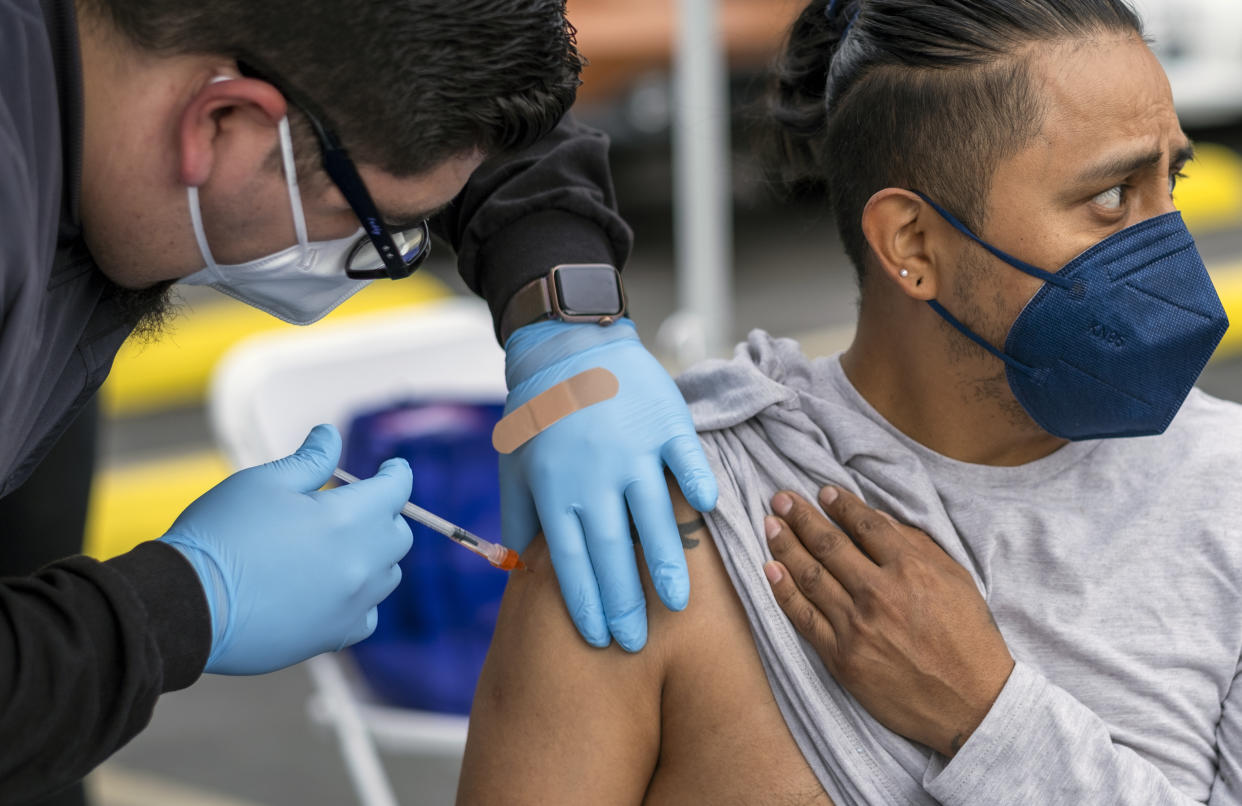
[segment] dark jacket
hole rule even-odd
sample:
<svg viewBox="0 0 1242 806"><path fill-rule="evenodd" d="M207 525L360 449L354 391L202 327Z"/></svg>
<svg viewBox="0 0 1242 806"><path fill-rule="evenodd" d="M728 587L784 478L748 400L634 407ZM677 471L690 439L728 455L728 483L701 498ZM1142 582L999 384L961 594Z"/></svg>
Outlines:
<svg viewBox="0 0 1242 806"><path fill-rule="evenodd" d="M98 270L83 241L78 209L83 119L77 32L73 0L0 0L0 497L20 485L103 381L128 330L115 286ZM106 563L80 557L53 564L32 577L0 581L0 804L18 803L80 778L146 726L160 693L186 687L200 676L210 648L209 613L196 574L175 550L153 541ZM466 283L487 300L496 319L516 289L561 262L625 263L632 234L616 213L606 158L607 139L567 117L550 136L522 154L485 164L433 227L457 252ZM38 540L38 535L22 535L0 522L0 540Z"/></svg>

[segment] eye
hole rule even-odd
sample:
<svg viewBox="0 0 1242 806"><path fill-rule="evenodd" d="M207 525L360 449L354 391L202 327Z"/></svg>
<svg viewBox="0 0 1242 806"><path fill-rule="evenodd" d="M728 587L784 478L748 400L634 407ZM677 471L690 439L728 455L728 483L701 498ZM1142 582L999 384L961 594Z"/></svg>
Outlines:
<svg viewBox="0 0 1242 806"><path fill-rule="evenodd" d="M1179 181L1186 178L1186 176L1183 172L1179 171L1170 175L1169 182L1169 191L1171 196L1172 196Z"/></svg>
<svg viewBox="0 0 1242 806"><path fill-rule="evenodd" d="M1125 202L1126 185L1119 185L1099 194L1092 199L1093 203L1109 210L1119 210Z"/></svg>

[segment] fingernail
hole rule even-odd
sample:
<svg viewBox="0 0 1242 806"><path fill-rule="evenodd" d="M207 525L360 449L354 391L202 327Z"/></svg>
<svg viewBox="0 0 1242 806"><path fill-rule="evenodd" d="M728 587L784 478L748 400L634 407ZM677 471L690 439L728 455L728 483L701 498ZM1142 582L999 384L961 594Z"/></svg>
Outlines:
<svg viewBox="0 0 1242 806"><path fill-rule="evenodd" d="M718 497L718 486L714 477L704 482L700 483L696 488L696 500L695 505L697 510L701 512L706 512L714 510Z"/></svg>
<svg viewBox="0 0 1242 806"><path fill-rule="evenodd" d="M625 652L633 654L640 652L645 647L646 641L646 636L645 634L640 637L627 640L622 640L618 639L618 643Z"/></svg>
<svg viewBox="0 0 1242 806"><path fill-rule="evenodd" d="M770 540L774 539L781 533L781 524L774 518L768 517L764 519L764 527L766 536Z"/></svg>
<svg viewBox="0 0 1242 806"><path fill-rule="evenodd" d="M834 487L829 486L824 488L821 492L821 499L825 505L832 504L839 496L839 491Z"/></svg>
<svg viewBox="0 0 1242 806"><path fill-rule="evenodd" d="M783 578L783 574L779 565L779 564L773 562L765 565L764 568L765 575L771 584L776 584Z"/></svg>
<svg viewBox="0 0 1242 806"><path fill-rule="evenodd" d="M618 644L626 651L632 653L640 651L645 645L647 638L646 624L645 619L636 623L624 623L611 625L612 636L616 639Z"/></svg>
<svg viewBox="0 0 1242 806"><path fill-rule="evenodd" d="M688 605L689 591L689 582L686 570L680 566L665 563L657 566L652 575L653 582L661 599L668 608L675 611L682 611Z"/></svg>
<svg viewBox="0 0 1242 806"><path fill-rule="evenodd" d="M611 634L598 604L588 604L584 602L571 609L571 617L583 638L591 645L600 648L608 646L611 642Z"/></svg>
<svg viewBox="0 0 1242 806"><path fill-rule="evenodd" d="M779 493L774 496L772 502L773 508L776 513L781 516L787 515L791 510L793 506L793 501L789 496L783 493Z"/></svg>

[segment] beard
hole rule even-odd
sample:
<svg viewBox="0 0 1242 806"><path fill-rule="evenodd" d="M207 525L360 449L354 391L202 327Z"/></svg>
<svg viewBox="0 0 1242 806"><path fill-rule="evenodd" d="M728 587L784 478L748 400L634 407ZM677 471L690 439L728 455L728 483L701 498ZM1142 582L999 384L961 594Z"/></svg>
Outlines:
<svg viewBox="0 0 1242 806"><path fill-rule="evenodd" d="M120 315L123 322L130 330L130 337L144 344L154 343L165 333L179 309L180 299L172 292L173 280L168 280L144 288L134 289L112 284L110 298Z"/></svg>

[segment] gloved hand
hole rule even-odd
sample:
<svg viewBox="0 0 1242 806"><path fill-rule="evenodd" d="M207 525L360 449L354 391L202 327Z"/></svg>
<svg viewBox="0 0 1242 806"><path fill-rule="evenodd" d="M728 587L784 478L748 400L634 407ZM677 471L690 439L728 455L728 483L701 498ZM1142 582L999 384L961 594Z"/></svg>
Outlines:
<svg viewBox="0 0 1242 806"><path fill-rule="evenodd" d="M622 319L610 326L545 321L518 329L506 343L507 413L546 389L590 368L604 367L619 379L619 395L567 416L500 461L503 540L507 546L522 552L542 525L568 611L582 636L594 646L608 646L611 634L628 651L640 651L647 639L646 611L627 514L627 506L637 529L655 588L667 608L680 611L688 604L689 586L685 557L666 485L664 467L668 465L689 503L701 512L714 508L718 490L684 400L669 375L642 345L630 320Z"/></svg>
<svg viewBox="0 0 1242 806"><path fill-rule="evenodd" d="M223 674L260 674L283 668L324 652L338 650L371 635L377 623L376 606L394 590L402 576L397 564L413 544L411 530L399 512L411 493L412 477L408 463L398 458L384 463L374 478L320 492L339 461L342 438L333 426L321 425L312 430L299 450L286 458L235 473L191 504L161 539L182 551L200 577L211 612L214 644L205 671Z"/></svg>

